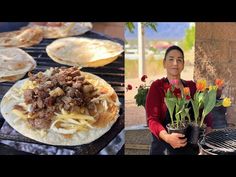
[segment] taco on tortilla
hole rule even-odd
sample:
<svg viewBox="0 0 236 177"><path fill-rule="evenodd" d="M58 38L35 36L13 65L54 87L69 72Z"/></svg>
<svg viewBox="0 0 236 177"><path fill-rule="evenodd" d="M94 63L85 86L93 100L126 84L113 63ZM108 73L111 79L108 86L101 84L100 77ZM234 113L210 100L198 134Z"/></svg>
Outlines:
<svg viewBox="0 0 236 177"><path fill-rule="evenodd" d="M119 111L120 103L117 95L113 88L104 80L97 76L86 72L81 72L77 67L71 67L69 68L51 68L44 72L40 72L34 75L30 74L28 79L18 81L4 96L1 103L1 112L6 121L15 129L23 135L43 143L54 145L63 145L68 146L86 144L95 140L104 134L110 129L117 119L119 115Z"/></svg>

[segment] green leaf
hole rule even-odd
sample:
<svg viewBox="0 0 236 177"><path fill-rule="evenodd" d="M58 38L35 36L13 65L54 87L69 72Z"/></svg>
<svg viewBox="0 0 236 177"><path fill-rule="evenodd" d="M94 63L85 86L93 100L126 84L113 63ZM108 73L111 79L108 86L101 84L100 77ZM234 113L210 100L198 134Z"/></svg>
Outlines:
<svg viewBox="0 0 236 177"><path fill-rule="evenodd" d="M173 96L172 92L168 89L166 94L166 98L172 98Z"/></svg>
<svg viewBox="0 0 236 177"><path fill-rule="evenodd" d="M199 105L199 106L204 102L205 94L206 93L203 92L199 93L197 98Z"/></svg>
<svg viewBox="0 0 236 177"><path fill-rule="evenodd" d="M222 106L223 100L216 100L216 104L215 107L217 107Z"/></svg>
<svg viewBox="0 0 236 177"><path fill-rule="evenodd" d="M176 115L180 114L184 109L185 107L184 100L182 99L180 100L178 100L178 104L176 106L176 113L177 111Z"/></svg>
<svg viewBox="0 0 236 177"><path fill-rule="evenodd" d="M156 32L157 32L157 22L143 22L141 23L145 26L143 27L147 27L151 29ZM126 26L129 31L129 32L134 33L135 27L134 22L126 22Z"/></svg>
<svg viewBox="0 0 236 177"><path fill-rule="evenodd" d="M177 100L176 98L164 98L165 103L167 106L168 110L170 114L171 119L171 123L173 126L174 122L173 117L174 110Z"/></svg>
<svg viewBox="0 0 236 177"><path fill-rule="evenodd" d="M198 104L196 100L192 100L191 98L191 101L194 113L195 122L197 123L198 122L199 114L199 109Z"/></svg>
<svg viewBox="0 0 236 177"><path fill-rule="evenodd" d="M126 27L128 28L129 32L134 33L135 26L133 22L126 22Z"/></svg>
<svg viewBox="0 0 236 177"><path fill-rule="evenodd" d="M142 22L144 26L149 28L156 32L157 32L157 22Z"/></svg>
<svg viewBox="0 0 236 177"><path fill-rule="evenodd" d="M189 122L191 122L191 119L189 113L190 108L185 108L186 115L188 118Z"/></svg>
<svg viewBox="0 0 236 177"><path fill-rule="evenodd" d="M187 115L184 109L182 112L181 110L180 117L181 117L180 121L182 122L186 119L185 118Z"/></svg>
<svg viewBox="0 0 236 177"><path fill-rule="evenodd" d="M216 91L214 90L210 90L206 96L204 102L204 108L202 118L203 120L207 114L210 113L215 106L216 104Z"/></svg>

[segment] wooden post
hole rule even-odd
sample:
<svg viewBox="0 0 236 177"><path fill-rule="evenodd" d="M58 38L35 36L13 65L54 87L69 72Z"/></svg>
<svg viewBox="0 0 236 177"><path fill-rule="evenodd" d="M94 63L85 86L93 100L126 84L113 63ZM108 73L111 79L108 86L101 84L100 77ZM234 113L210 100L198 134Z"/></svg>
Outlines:
<svg viewBox="0 0 236 177"><path fill-rule="evenodd" d="M145 73L145 53L144 38L144 27L142 23L140 22L138 22L138 56L139 54L138 63L138 75L140 79Z"/></svg>

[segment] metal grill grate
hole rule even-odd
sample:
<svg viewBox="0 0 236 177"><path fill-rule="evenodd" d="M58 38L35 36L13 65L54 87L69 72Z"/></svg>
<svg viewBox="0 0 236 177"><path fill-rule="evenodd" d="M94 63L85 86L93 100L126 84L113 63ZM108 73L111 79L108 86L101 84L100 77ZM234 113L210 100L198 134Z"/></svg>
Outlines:
<svg viewBox="0 0 236 177"><path fill-rule="evenodd" d="M124 128L124 106L123 108L124 102L124 52L117 60L110 64L103 67L95 68L82 68L81 71L89 72L97 75L107 81L114 89L118 95L119 99L122 104L120 112L120 116L117 121L109 131L101 137L95 141L86 145L65 147L59 145L58 148L63 148L75 150L77 154L96 154L109 144ZM37 67L33 71L32 73L36 73L40 71L44 71L51 67L66 66L57 63L50 59L45 51L45 47L54 40L49 39L45 39L39 44L31 47L25 48L21 48L25 51L35 59L37 63ZM0 140L10 140L14 141L30 143L39 144L43 144L25 137L21 134L17 135L9 135L0 133ZM124 42L122 40L116 39L111 38L102 34L91 31L80 36L83 37L111 40L120 44L124 45ZM9 83L5 82L0 84L0 102L4 95L14 83ZM2 115L0 113L0 129L4 122Z"/></svg>
<svg viewBox="0 0 236 177"><path fill-rule="evenodd" d="M207 149L208 147L208 152L210 149L210 151L223 154L223 153L227 153L236 154L236 129L228 128L226 129L214 131L206 135L202 141L201 144L204 149Z"/></svg>

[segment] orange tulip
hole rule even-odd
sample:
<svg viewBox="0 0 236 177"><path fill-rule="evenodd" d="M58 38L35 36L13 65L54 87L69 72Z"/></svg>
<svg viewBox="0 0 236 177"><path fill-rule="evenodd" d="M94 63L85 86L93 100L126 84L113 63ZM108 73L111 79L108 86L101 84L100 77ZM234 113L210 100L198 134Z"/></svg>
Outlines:
<svg viewBox="0 0 236 177"><path fill-rule="evenodd" d="M215 83L218 88L223 86L224 82L222 79L217 79L216 78Z"/></svg>
<svg viewBox="0 0 236 177"><path fill-rule="evenodd" d="M190 94L190 90L189 87L184 87L183 91L184 93L184 95L189 95Z"/></svg>
<svg viewBox="0 0 236 177"><path fill-rule="evenodd" d="M196 85L197 89L197 91L204 91L206 88L206 80L198 80Z"/></svg>

